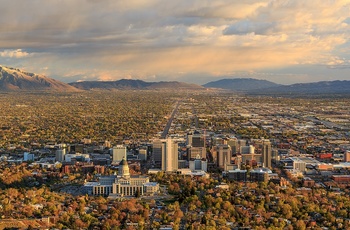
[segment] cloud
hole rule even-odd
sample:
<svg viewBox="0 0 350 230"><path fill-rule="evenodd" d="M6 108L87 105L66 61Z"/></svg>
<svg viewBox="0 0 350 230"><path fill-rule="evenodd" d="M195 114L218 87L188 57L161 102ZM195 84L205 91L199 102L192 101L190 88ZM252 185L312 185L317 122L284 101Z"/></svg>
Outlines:
<svg viewBox="0 0 350 230"><path fill-rule="evenodd" d="M33 55L27 52L21 50L23 49L9 50L5 49L7 50L5 50L1 52L0 53L0 57L17 58L22 58L31 56Z"/></svg>
<svg viewBox="0 0 350 230"><path fill-rule="evenodd" d="M345 19L344 22L348 24L350 24L350 17L349 17Z"/></svg>
<svg viewBox="0 0 350 230"><path fill-rule="evenodd" d="M317 0L313 1L297 0L182 0L178 1L142 0L123 1L119 0L52 0L48 1L34 0L21 2L8 0L0 0L4 7L0 7L0 56L10 58L5 60L7 65L24 66L35 72L40 72L63 79L75 79L79 76L85 79L117 79L129 76L146 79L153 76L176 80L177 77L184 77L179 72L198 77L202 75L212 76L219 72L225 74L240 71L251 71L259 72L273 68L286 68L306 65L321 66L343 66L331 58L337 57L341 60L349 60L346 44L350 42L350 29L349 18L350 6L348 0L330 1Z"/></svg>
<svg viewBox="0 0 350 230"><path fill-rule="evenodd" d="M235 34L239 35L251 33L262 35L268 34L273 28L274 23L264 22L255 22L247 20L242 20L224 29L223 34L226 35L235 35Z"/></svg>
<svg viewBox="0 0 350 230"><path fill-rule="evenodd" d="M331 58L330 59L328 63L327 62L327 67L331 69L346 69L350 68L350 60L348 60L344 58L340 58L336 56L335 56Z"/></svg>

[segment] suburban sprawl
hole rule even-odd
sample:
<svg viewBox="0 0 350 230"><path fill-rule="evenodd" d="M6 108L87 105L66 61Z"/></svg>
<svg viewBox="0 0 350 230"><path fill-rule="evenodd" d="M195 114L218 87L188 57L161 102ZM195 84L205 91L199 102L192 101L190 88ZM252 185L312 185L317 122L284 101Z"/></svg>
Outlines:
<svg viewBox="0 0 350 230"><path fill-rule="evenodd" d="M0 229L217 229L350 229L350 99L346 96L287 95L279 96L238 94L222 90L146 90L89 91L68 93L42 92L0 93Z"/></svg>

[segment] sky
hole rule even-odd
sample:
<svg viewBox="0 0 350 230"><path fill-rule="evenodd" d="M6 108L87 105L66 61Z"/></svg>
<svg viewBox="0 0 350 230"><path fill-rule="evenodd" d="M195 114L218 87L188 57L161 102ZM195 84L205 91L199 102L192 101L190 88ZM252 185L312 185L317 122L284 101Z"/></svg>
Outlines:
<svg viewBox="0 0 350 230"><path fill-rule="evenodd" d="M41 74L65 82L96 80L141 79L147 81L180 81L201 84L224 78L252 78L269 80L281 84L338 80L350 80L350 0L187 0L24 0L0 0L0 65L19 68L29 72Z"/></svg>

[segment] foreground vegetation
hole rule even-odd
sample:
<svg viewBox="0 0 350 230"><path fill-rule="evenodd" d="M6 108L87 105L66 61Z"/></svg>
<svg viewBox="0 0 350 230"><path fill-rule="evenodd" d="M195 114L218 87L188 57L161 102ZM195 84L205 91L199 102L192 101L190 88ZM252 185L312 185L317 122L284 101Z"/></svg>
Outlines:
<svg viewBox="0 0 350 230"><path fill-rule="evenodd" d="M229 182L224 180L229 185L227 189L220 188L221 181L211 178L194 178L173 174L159 173L151 178L162 184L167 184L169 193L173 195L175 199L159 202L152 198L142 199L129 198L124 200L110 200L105 197L96 197L84 195L73 196L65 193L56 192L50 188L48 184L43 183L39 186L29 186L25 184L4 183L4 176L0 180L3 188L0 192L0 218L5 219L39 219L45 217L50 217L55 219L52 226L62 229L70 228L75 229L91 229L95 227L103 229L142 229L157 228L163 225L170 225L177 229L229 229L233 227L250 227L254 229L305 229L311 227L318 229L323 226L331 229L350 228L350 202L349 189L345 188L343 192L322 188L300 189L300 185L296 183L283 187L271 182L251 183ZM20 172L18 180L29 180L34 170L28 168L24 165L11 166L12 170ZM8 174L7 169L3 168L0 172L2 176ZM37 180L39 176L35 176Z"/></svg>

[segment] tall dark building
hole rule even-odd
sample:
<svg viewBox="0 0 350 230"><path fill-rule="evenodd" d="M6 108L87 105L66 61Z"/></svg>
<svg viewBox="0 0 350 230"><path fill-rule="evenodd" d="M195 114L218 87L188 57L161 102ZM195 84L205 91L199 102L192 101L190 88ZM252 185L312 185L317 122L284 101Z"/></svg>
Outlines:
<svg viewBox="0 0 350 230"><path fill-rule="evenodd" d="M192 136L192 142L191 146L194 147L205 147L205 139L204 135L201 134L197 132L195 132Z"/></svg>
<svg viewBox="0 0 350 230"><path fill-rule="evenodd" d="M191 133L187 135L188 160L192 160L197 158L198 154L199 155L201 159L206 159L206 149L205 136L197 131L196 130L193 134Z"/></svg>
<svg viewBox="0 0 350 230"><path fill-rule="evenodd" d="M157 168L161 168L163 152L164 147L162 146L166 144L165 143L158 139L153 141L153 160Z"/></svg>
<svg viewBox="0 0 350 230"><path fill-rule="evenodd" d="M264 167L266 167L270 168L271 166L272 155L271 144L269 140L264 140L262 146L262 159Z"/></svg>

